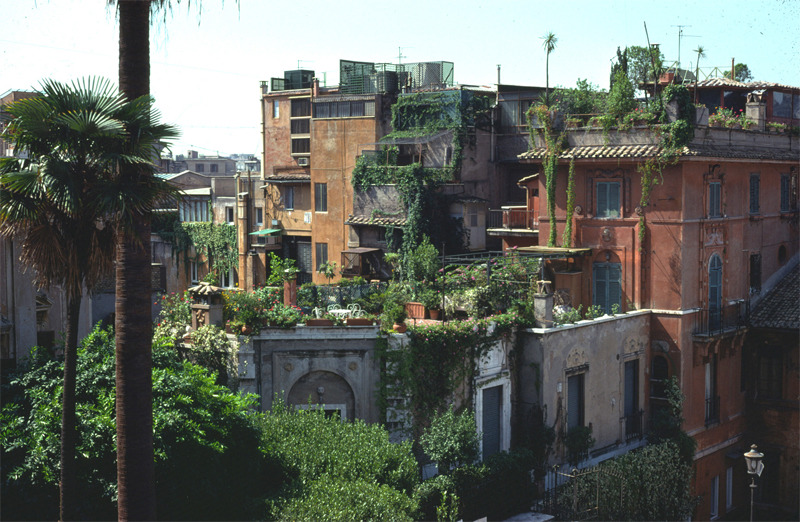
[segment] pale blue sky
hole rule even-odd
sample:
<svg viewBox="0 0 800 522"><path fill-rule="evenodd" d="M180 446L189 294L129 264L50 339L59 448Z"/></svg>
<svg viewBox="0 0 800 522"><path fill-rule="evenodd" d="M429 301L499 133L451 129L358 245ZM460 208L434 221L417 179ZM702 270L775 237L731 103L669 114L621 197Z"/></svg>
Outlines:
<svg viewBox="0 0 800 522"><path fill-rule="evenodd" d="M498 63L503 84L545 85L545 58L540 37L552 30L559 41L550 58L550 85L573 86L580 77L607 89L610 65L618 46L647 44L643 22L647 23L651 43L659 43L668 61L678 61L678 26L684 26L680 50L681 65L694 68L697 55L691 51L702 44L707 56L700 61L701 70L730 69L731 59L748 64L756 79L800 86L800 0L711 0L644 2L638 0L504 1L462 1L406 0L394 3L356 0L291 2L270 0L202 1L202 13L186 9L184 0L165 21L157 23L152 32L151 90L166 121L180 125L183 135L172 147L176 154L192 147L203 153L261 153L259 82L299 66L326 75L329 85L338 83L338 59L396 63L400 47L404 62L451 60L455 65L455 80L459 83L488 86L496 83ZM104 0L0 0L0 93L10 89L29 89L46 77L66 81L91 74L117 79L117 27L113 10L106 9Z"/></svg>

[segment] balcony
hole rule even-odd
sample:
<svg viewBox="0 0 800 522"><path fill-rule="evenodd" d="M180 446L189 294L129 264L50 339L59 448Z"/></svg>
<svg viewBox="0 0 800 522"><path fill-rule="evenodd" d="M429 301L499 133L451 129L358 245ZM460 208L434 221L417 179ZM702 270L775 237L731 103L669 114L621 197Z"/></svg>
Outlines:
<svg viewBox="0 0 800 522"><path fill-rule="evenodd" d="M490 209L487 216L487 233L493 236L516 235L529 235L538 233L538 213L532 210L528 210L526 206L510 206L499 209Z"/></svg>
<svg viewBox="0 0 800 522"><path fill-rule="evenodd" d="M709 425L719 423L720 405L720 396L713 396L705 399L705 426L708 427Z"/></svg>
<svg viewBox="0 0 800 522"><path fill-rule="evenodd" d="M632 415L628 415L623 417L625 428L625 439L627 443L635 439L642 439L643 435L643 415L644 411L640 409L640 410Z"/></svg>
<svg viewBox="0 0 800 522"><path fill-rule="evenodd" d="M696 338L707 338L741 330L747 327L749 318L750 304L749 300L741 299L728 304L720 309L700 309L698 313L695 317L695 323L692 334Z"/></svg>

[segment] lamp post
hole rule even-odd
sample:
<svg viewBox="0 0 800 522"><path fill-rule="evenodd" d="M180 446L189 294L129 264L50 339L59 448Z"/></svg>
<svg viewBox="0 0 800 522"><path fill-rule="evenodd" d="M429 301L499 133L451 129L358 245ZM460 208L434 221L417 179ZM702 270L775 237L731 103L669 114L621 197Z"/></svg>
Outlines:
<svg viewBox="0 0 800 522"><path fill-rule="evenodd" d="M753 521L754 492L756 487L755 483L755 477L756 475L760 476L764 468L762 461L764 454L757 451L757 447L754 443L751 447L750 451L744 454L748 473L751 477L751 485L750 483L751 492L750 521Z"/></svg>

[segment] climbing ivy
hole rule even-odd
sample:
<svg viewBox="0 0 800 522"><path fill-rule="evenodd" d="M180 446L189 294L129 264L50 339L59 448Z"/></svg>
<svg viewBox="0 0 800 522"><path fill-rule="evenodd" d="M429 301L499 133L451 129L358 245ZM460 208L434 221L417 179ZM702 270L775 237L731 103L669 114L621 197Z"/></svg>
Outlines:
<svg viewBox="0 0 800 522"><path fill-rule="evenodd" d="M399 349L390 349L388 341L379 343L378 349L388 371L383 373L381 385L382 409L387 406L385 400L387 396L406 396L413 423L412 430L417 437L435 414L444 411L464 383L470 383L477 374L480 357L486 355L491 347L501 339L510 339L514 328L520 322L518 314L508 313L485 318L414 326L409 328L408 341ZM473 393L468 385L467 395Z"/></svg>
<svg viewBox="0 0 800 522"><path fill-rule="evenodd" d="M664 169L677 163L681 150L694 138L694 123L695 111L691 96L686 86L673 84L666 87L661 94L660 112L658 120L662 123L653 129L659 133L661 150L657 156L648 159L643 163L639 165L637 169L641 176L641 191L639 223L639 250L643 251L646 227L645 210L649 204L650 194L654 185L661 181ZM667 122L666 107L671 100L676 100L678 111L678 118L672 122Z"/></svg>
<svg viewBox="0 0 800 522"><path fill-rule="evenodd" d="M188 261L192 260L190 254L193 247L196 256L205 256L209 262L211 269L219 273L224 273L238 267L238 254L236 232L235 225L226 223L218 224L210 222L181 222L176 211L157 215L153 220L153 232L157 233L164 241L171 244L173 257L179 264L181 255L188 271Z"/></svg>
<svg viewBox="0 0 800 522"><path fill-rule="evenodd" d="M546 149L542 164L546 182L546 186L548 213L550 224L550 229L547 246L552 247L556 246L557 226L555 215L555 203L558 159L563 147L563 135L556 135L549 112L548 107L544 105L535 105L530 108L527 114L531 136L531 143L535 143L535 131L540 132L546 144ZM535 116L541 126L534 129L533 122Z"/></svg>
<svg viewBox="0 0 800 522"><path fill-rule="evenodd" d="M575 209L575 172L574 157L570 162L568 176L567 192L566 223L562 238L562 246L569 247L573 246L572 245L573 214Z"/></svg>

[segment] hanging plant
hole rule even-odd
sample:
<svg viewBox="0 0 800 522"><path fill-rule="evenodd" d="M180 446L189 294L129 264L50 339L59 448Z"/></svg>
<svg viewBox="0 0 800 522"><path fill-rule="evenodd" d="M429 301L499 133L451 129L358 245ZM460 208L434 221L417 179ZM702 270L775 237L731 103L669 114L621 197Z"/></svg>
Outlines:
<svg viewBox="0 0 800 522"><path fill-rule="evenodd" d="M575 171L574 158L570 161L569 168L567 190L567 195L566 220L564 232L562 238L562 246L571 247L572 245L573 216L575 208Z"/></svg>

